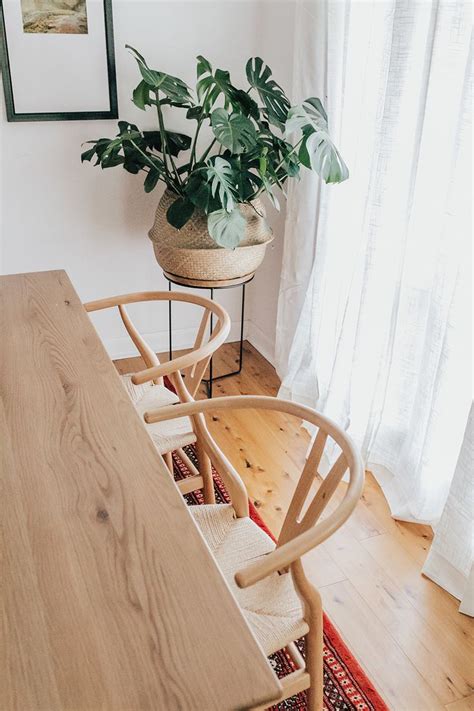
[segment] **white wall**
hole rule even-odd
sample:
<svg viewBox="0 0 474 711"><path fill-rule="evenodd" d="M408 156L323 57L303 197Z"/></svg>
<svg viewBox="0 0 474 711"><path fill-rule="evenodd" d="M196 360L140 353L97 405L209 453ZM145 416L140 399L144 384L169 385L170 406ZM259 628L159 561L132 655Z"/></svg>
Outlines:
<svg viewBox="0 0 474 711"><path fill-rule="evenodd" d="M152 222L160 192L144 195L141 176L132 176L119 168L104 170L80 163L81 143L89 139L115 135L116 121L6 123L2 100L1 132L2 196L0 268L4 273L66 268L82 300L135 290L164 289L167 285L156 262L146 233ZM195 79L195 56L202 53L216 66L229 69L235 83L243 82L245 61L251 56L261 55L272 68L278 81L291 92L293 24L293 2L220 1L202 2L114 0L114 22L120 117L146 128L154 128L154 116L138 111L131 102L131 92L139 80L136 64L123 46L128 42L146 56L153 66L181 77L193 86ZM273 358L276 304L281 257L282 219L269 209L269 219L276 237L264 264L249 289L246 330L249 337L267 357ZM137 324L159 350L167 345L166 309L158 307L137 306ZM116 357L133 354L118 319L104 312L96 316L96 324L111 354ZM233 290L219 293L219 300L230 312L233 324L230 341L238 338L240 292ZM175 309L176 346L190 345L194 317ZM174 121L171 127L186 130L186 121Z"/></svg>
<svg viewBox="0 0 474 711"><path fill-rule="evenodd" d="M248 338L253 344L270 362L274 363L276 319L282 255L285 214L285 199L280 193L278 197L281 207L280 214L271 206L267 206L267 215L274 234L274 240L267 252L265 259L249 289L251 309L248 330ZM262 4L262 11L258 16L258 40L255 52L271 66L276 81L282 85L291 100L295 103L304 97L292 97L294 22L294 2L275 1Z"/></svg>

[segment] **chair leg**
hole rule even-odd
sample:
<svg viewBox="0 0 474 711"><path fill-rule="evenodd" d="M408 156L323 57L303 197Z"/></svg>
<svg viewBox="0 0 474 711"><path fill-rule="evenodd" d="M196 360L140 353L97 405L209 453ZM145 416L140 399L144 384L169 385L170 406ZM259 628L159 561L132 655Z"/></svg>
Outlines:
<svg viewBox="0 0 474 711"><path fill-rule="evenodd" d="M199 472L203 480L203 496L205 504L215 504L215 498L214 485L212 473L212 465L210 459L198 440L196 445L197 449L198 466Z"/></svg>
<svg viewBox="0 0 474 711"><path fill-rule="evenodd" d="M292 697L309 688L310 681L309 674L303 670L299 670L291 673L279 681L282 687L282 694L270 704L260 705L262 706L252 707L251 711L264 711L278 704L287 699Z"/></svg>
<svg viewBox="0 0 474 711"><path fill-rule="evenodd" d="M172 452L168 452L162 455L166 465L170 472L173 477L174 472L173 467L173 465Z"/></svg>
<svg viewBox="0 0 474 711"><path fill-rule="evenodd" d="M306 636L306 669L310 676L310 686L307 692L307 707L308 711L323 711L323 685L324 681L323 670L323 616L321 598L317 593L318 605L312 604L311 614L310 629Z"/></svg>

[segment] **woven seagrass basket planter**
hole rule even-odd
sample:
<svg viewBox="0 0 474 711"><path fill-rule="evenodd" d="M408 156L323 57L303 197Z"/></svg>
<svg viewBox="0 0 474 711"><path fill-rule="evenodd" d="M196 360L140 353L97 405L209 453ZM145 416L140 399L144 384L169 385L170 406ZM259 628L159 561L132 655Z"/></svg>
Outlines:
<svg viewBox="0 0 474 711"><path fill-rule="evenodd" d="M157 207L154 223L148 234L153 244L156 259L163 270L174 275L201 281L216 281L236 279L253 274L263 261L267 245L272 241L273 237L265 219L265 213L262 203L258 200L254 201L255 211L250 205L240 205L239 209L245 218L247 224L245 237L235 250L220 247L209 236L207 228L207 218L205 214L196 210L191 218L181 230L177 230L169 224L166 218L166 212L177 196L167 189Z"/></svg>

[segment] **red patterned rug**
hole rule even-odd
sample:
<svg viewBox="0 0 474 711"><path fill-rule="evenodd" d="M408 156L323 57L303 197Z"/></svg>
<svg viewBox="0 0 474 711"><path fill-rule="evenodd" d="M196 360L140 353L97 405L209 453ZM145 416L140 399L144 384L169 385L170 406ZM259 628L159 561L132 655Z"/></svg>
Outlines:
<svg viewBox="0 0 474 711"><path fill-rule="evenodd" d="M324 615L324 693L325 711L390 711L369 679L343 641L326 615ZM269 657L271 664L280 678L291 672L294 668L290 658L283 650ZM306 694L303 692L273 707L271 711L283 711L290 709L301 711L306 711ZM217 472L213 470L217 504L231 501ZM181 480L191 473L176 453L173 453L175 480ZM250 516L274 541L275 539L257 512L250 500ZM198 491L184 496L189 506L203 504L202 492ZM192 461L197 464L194 446L184 448ZM304 639L297 643L304 657Z"/></svg>

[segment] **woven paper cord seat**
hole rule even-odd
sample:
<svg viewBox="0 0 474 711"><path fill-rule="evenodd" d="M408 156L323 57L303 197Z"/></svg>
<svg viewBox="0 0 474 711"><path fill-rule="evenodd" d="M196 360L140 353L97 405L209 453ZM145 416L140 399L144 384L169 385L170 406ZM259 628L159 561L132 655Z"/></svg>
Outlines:
<svg viewBox="0 0 474 711"><path fill-rule="evenodd" d="M145 425L160 455L170 452L196 442L196 437L192 428L191 421L187 416L178 419ZM148 382L142 385L134 385L131 380L132 374L121 376L124 386L142 419L146 411L175 404L179 402L178 396L164 386Z"/></svg>
<svg viewBox="0 0 474 711"><path fill-rule="evenodd" d="M291 574L280 575L276 573L245 589L241 589L235 584L234 576L237 571L264 556L275 548L273 541L248 517L236 518L231 504L191 506L190 510L216 559L218 564L255 635L267 656L306 634L309 628L303 617L302 605L294 587Z"/></svg>

